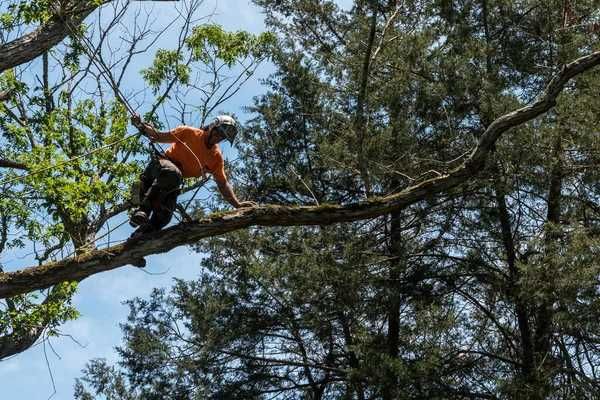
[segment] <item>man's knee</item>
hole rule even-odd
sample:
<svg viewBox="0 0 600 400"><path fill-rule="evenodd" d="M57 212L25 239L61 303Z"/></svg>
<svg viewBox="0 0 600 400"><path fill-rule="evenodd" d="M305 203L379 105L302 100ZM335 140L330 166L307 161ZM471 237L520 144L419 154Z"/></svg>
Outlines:
<svg viewBox="0 0 600 400"><path fill-rule="evenodd" d="M175 164L168 160L161 159L160 162L161 167L157 181L158 185L162 190L173 191L179 189L182 182L182 174L178 167Z"/></svg>
<svg viewBox="0 0 600 400"><path fill-rule="evenodd" d="M167 170L162 170L159 176L157 181L159 187L163 190L171 191L179 189L182 182L181 174L176 173L175 171Z"/></svg>
<svg viewBox="0 0 600 400"><path fill-rule="evenodd" d="M162 210L156 211L158 210L155 210L152 215L151 219L150 220L151 225L156 229L161 229L169 223L172 218L173 214L173 212L166 211Z"/></svg>

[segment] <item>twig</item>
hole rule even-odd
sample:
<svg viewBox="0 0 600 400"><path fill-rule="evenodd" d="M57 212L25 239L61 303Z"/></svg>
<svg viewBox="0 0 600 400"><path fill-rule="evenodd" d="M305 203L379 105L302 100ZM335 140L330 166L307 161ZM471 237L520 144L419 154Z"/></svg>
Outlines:
<svg viewBox="0 0 600 400"><path fill-rule="evenodd" d="M382 32L380 42L378 46L374 52L371 58L371 63L376 59L384 44L386 34L389 28L397 17L398 16L404 2L399 3L394 11L394 12L386 22ZM398 37L399 36L395 36L392 40Z"/></svg>
<svg viewBox="0 0 600 400"><path fill-rule="evenodd" d="M290 165L289 167L290 171L296 175L296 176L311 195L314 201L317 206L320 205L320 204L312 190L309 187L302 178L295 170L293 166Z"/></svg>

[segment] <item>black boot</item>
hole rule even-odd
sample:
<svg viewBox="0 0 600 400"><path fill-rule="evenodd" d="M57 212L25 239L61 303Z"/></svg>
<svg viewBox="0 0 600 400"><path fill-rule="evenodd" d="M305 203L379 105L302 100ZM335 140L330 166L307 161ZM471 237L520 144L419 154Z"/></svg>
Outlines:
<svg viewBox="0 0 600 400"><path fill-rule="evenodd" d="M134 212L131 216L129 222L132 227L136 227L145 225L149 223L149 219L148 214L147 212L140 208L134 211Z"/></svg>

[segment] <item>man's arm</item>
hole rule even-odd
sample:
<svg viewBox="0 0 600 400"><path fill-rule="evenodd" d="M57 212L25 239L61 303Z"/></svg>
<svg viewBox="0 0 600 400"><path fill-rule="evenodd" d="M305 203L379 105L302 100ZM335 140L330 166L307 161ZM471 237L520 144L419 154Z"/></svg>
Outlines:
<svg viewBox="0 0 600 400"><path fill-rule="evenodd" d="M232 187L227 180L222 181L217 181L217 186L219 191L226 201L227 200L234 208L240 208L241 204L234 192Z"/></svg>
<svg viewBox="0 0 600 400"><path fill-rule="evenodd" d="M232 187L226 179L224 180L216 180L217 185L218 189L221 194L233 207L237 208L250 207L254 207L258 205L252 201L239 201L234 192Z"/></svg>
<svg viewBox="0 0 600 400"><path fill-rule="evenodd" d="M164 143L172 143L176 141L176 140L171 131L159 132L155 127L150 124L141 121L140 115L136 115L131 117L132 124L138 128L141 132L147 135L153 142Z"/></svg>
<svg viewBox="0 0 600 400"><path fill-rule="evenodd" d="M172 143L176 141L174 136L171 131L167 131L163 132L159 131L151 125L144 123L144 131L153 142L164 143Z"/></svg>

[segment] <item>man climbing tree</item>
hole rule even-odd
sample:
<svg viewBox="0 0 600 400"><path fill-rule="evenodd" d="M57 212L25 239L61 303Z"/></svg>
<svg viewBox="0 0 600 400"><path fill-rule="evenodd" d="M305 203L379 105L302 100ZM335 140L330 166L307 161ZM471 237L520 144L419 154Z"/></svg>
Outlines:
<svg viewBox="0 0 600 400"><path fill-rule="evenodd" d="M234 118L226 115L221 115L205 128L196 128L183 125L166 132L160 132L150 124L142 122L140 117L137 115L132 118L132 123L153 141L172 144L164 154L154 156L141 175L139 195L140 203L139 208L134 211L130 219L130 224L135 227L139 227L134 236L155 230L159 230L168 224L171 219L176 206L176 202L183 177L197 177L204 176L206 172L211 173L221 194L231 205L237 208L255 206L254 201L239 201L227 179L224 169L224 162L219 143L226 139L232 145L238 132L237 123Z"/></svg>
<svg viewBox="0 0 600 400"><path fill-rule="evenodd" d="M73 0L54 2L47 0L0 0L0 181L0 267L6 272L13 270L11 252L31 244L37 264L53 261L71 253L79 254L104 244L98 240L111 231L111 220L130 209L128 186L140 173L138 161L145 144L127 131L129 107L126 103L140 103L129 87L139 74L131 66L143 64L140 79L144 80L146 92L137 94L143 97L146 111L155 118L157 109L176 114L192 101L203 121L239 90L268 56L275 37L268 33L254 35L244 31L229 32L214 23L198 24L206 10L201 1L180 1L170 3ZM11 357L54 335L60 324L78 315L70 303L76 284L55 285L42 293L33 292L0 302L0 359ZM171 17L152 19L166 9ZM226 79L239 83L233 86L222 84ZM111 49L117 42L131 45ZM232 69L243 64L243 69Z"/></svg>

